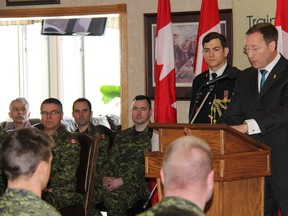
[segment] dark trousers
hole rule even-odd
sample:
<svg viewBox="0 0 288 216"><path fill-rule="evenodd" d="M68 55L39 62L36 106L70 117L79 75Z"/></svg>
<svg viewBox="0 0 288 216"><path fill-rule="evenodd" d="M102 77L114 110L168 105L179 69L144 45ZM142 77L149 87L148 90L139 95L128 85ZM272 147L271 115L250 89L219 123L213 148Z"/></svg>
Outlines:
<svg viewBox="0 0 288 216"><path fill-rule="evenodd" d="M273 184L271 177L265 177L265 191L264 210L264 215L267 216L277 216L278 214L278 209L279 207L282 213L282 216L288 216L288 191L285 191L275 187Z"/></svg>

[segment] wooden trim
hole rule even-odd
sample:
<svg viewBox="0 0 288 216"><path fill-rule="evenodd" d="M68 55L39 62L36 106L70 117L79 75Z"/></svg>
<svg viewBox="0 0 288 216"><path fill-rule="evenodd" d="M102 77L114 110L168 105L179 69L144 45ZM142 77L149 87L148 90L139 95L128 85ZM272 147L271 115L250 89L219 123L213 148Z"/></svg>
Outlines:
<svg viewBox="0 0 288 216"><path fill-rule="evenodd" d="M164 196L163 186L160 178L158 178L156 180L157 186L158 198L160 202L163 198Z"/></svg>
<svg viewBox="0 0 288 216"><path fill-rule="evenodd" d="M127 128L129 123L128 98L128 61L128 55L127 48L128 50L127 37L127 23L126 8L126 4L117 4L113 5L86 6L80 7L52 7L38 8L4 9L0 10L0 18L15 18L38 17L44 17L67 16L94 15L103 14L119 14L120 31L120 35L121 57L121 66L120 73L121 79L120 83L121 89L121 122L122 128Z"/></svg>
<svg viewBox="0 0 288 216"><path fill-rule="evenodd" d="M120 14L119 19L120 27L121 25L120 31L121 37L120 35L121 45L121 73L120 71L121 77L120 75L121 89L120 97L121 105L121 121L122 129L128 128L129 124L129 113L128 106L129 108L128 101L128 53L127 28L127 18L126 14Z"/></svg>
<svg viewBox="0 0 288 216"><path fill-rule="evenodd" d="M32 17L40 17L61 16L68 16L87 15L108 14L125 14L126 12L126 4L118 4L116 5L107 5L76 7L55 7L43 8L11 9L4 9L0 10L0 18L11 18Z"/></svg>

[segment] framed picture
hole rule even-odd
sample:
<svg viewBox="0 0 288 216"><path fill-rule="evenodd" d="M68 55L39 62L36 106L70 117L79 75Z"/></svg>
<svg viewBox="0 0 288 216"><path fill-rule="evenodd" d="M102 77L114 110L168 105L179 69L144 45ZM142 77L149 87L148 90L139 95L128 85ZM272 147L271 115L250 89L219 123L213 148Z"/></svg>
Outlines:
<svg viewBox="0 0 288 216"><path fill-rule="evenodd" d="M196 12L185 12L173 13L171 14L172 20L173 37L174 47L175 72L176 84L176 94L177 100L189 100L190 98L192 83L194 76L193 67L195 50L197 37L199 20L200 16L200 11ZM146 95L152 99L154 98L155 84L154 62L155 56L155 45L156 33L157 13L149 14L144 14L145 28L145 45L146 79ZM226 35L229 49L228 62L232 66L232 55L233 51L232 42L232 12L231 8L226 10L219 10L220 22L221 30L222 34Z"/></svg>
<svg viewBox="0 0 288 216"><path fill-rule="evenodd" d="M32 5L49 4L60 4L60 0L6 0L6 5L9 6L15 6Z"/></svg>

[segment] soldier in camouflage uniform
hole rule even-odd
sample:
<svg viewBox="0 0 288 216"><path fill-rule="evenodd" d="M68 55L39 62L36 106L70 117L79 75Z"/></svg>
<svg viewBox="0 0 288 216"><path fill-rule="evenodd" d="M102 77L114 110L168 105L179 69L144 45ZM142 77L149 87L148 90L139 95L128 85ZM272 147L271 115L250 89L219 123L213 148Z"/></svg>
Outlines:
<svg viewBox="0 0 288 216"><path fill-rule="evenodd" d="M7 179L2 169L0 169L0 197L3 194L6 189L7 185ZM6 131L0 127L0 152L2 151L3 143L7 135L8 135Z"/></svg>
<svg viewBox="0 0 288 216"><path fill-rule="evenodd" d="M109 144L113 142L114 138L115 137L110 137L114 135L113 131L106 127L102 125L95 126L91 121L93 114L91 102L88 99L84 98L78 98L78 99L74 101L72 108L72 114L75 121L78 127L75 131L76 132L84 133L90 137L92 139L93 139L97 136L101 137L97 158L97 162L95 178L95 182L94 184L96 188L97 188L101 187L102 183L102 179L100 175L100 173L102 169L102 165L103 161L107 156L108 151L109 147ZM95 216L97 214L101 215L98 213L94 212L95 211L97 211L93 208L92 210ZM108 134L110 135L109 139L107 134ZM96 200L91 201L94 203L95 201Z"/></svg>
<svg viewBox="0 0 288 216"><path fill-rule="evenodd" d="M155 216L166 215L166 213L177 212L181 212L181 215L200 216L205 216L203 211L207 201L211 198L214 186L214 173L212 169L212 154L209 146L205 141L193 136L184 136L177 139L170 144L164 154L162 168L160 174L164 189L164 194L165 198L148 210L138 216Z"/></svg>
<svg viewBox="0 0 288 216"><path fill-rule="evenodd" d="M101 138L100 142L98 155L97 160L97 174L100 169L101 169L101 165L104 159L107 155L109 144L109 139L106 133L104 132L106 131L111 131L109 132L112 133L112 131L104 126L98 127L94 125L91 121L91 119L93 115L92 106L89 100L88 100L84 98L78 98L73 104L73 108L72 106L73 111L72 114L74 119L77 124L78 128L74 131L84 133L90 137L93 140L96 136L100 136ZM103 128L106 130L102 132Z"/></svg>
<svg viewBox="0 0 288 216"><path fill-rule="evenodd" d="M48 98L42 102L41 107L41 122L44 128L44 131L54 139L55 143L53 150L53 159L51 173L48 185L43 194L43 199L54 206L59 210L66 207L75 206L79 206L83 205L83 195L76 192L76 172L78 168L80 159L80 144L75 135L66 130L64 126L60 124L63 117L62 106L61 102L57 99L53 98Z"/></svg>
<svg viewBox="0 0 288 216"><path fill-rule="evenodd" d="M149 124L151 115L152 115L151 102L149 98L145 96L139 95L133 100L132 113L132 119L134 123L134 126L118 133L115 140L115 143L112 147L111 152L103 164L102 181L101 187L96 189L95 195L97 196L99 202L102 201L107 210L108 216L125 216L128 208L132 206L137 200L148 197L149 193L149 185L145 180L145 172L144 153L151 150L151 140L153 131L146 126Z"/></svg>
<svg viewBox="0 0 288 216"><path fill-rule="evenodd" d="M48 181L51 168L52 155L52 151L51 149L54 142L46 133L34 128L23 128L21 129L15 130L9 134L1 153L1 166L5 173L8 179L8 188L3 196L0 197L0 215L5 216L12 216L17 215L28 216L32 215L39 216L45 215L56 216L60 216L60 213L50 205L41 199L41 192L46 186Z"/></svg>

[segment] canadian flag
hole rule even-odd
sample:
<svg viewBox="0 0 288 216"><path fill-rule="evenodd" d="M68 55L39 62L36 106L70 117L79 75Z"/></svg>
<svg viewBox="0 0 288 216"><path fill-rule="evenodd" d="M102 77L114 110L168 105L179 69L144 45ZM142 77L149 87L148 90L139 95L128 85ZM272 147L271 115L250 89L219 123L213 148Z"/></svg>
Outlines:
<svg viewBox="0 0 288 216"><path fill-rule="evenodd" d="M177 120L176 115L176 98L175 75L175 67L174 56L173 37L171 15L170 0L158 0L157 24L156 29L156 36L155 59L155 84L154 119L155 123L176 123Z"/></svg>
<svg viewBox="0 0 288 216"><path fill-rule="evenodd" d="M174 49L173 44L173 33L172 28L171 13L170 0L158 0L157 22L156 31L155 58L155 87L154 110L154 122L159 123L177 123L176 100L175 73ZM153 206L158 202L158 194L157 192L153 194L151 200ZM155 187L156 183L156 180L152 180L150 185L151 189Z"/></svg>
<svg viewBox="0 0 288 216"><path fill-rule="evenodd" d="M216 32L221 33L220 25L220 21L218 8L218 4L217 0L202 0L202 2L200 14L200 19L198 29L197 41L196 48L196 52L194 58L194 68L195 76L208 69L208 65L206 63L203 58L203 54L202 49L203 51L202 42L203 38L210 32Z"/></svg>
<svg viewBox="0 0 288 216"><path fill-rule="evenodd" d="M288 9L288 1L286 0L277 0L276 12L275 19L275 24L274 24L278 31L278 51L286 58L288 58L288 13L287 15Z"/></svg>

